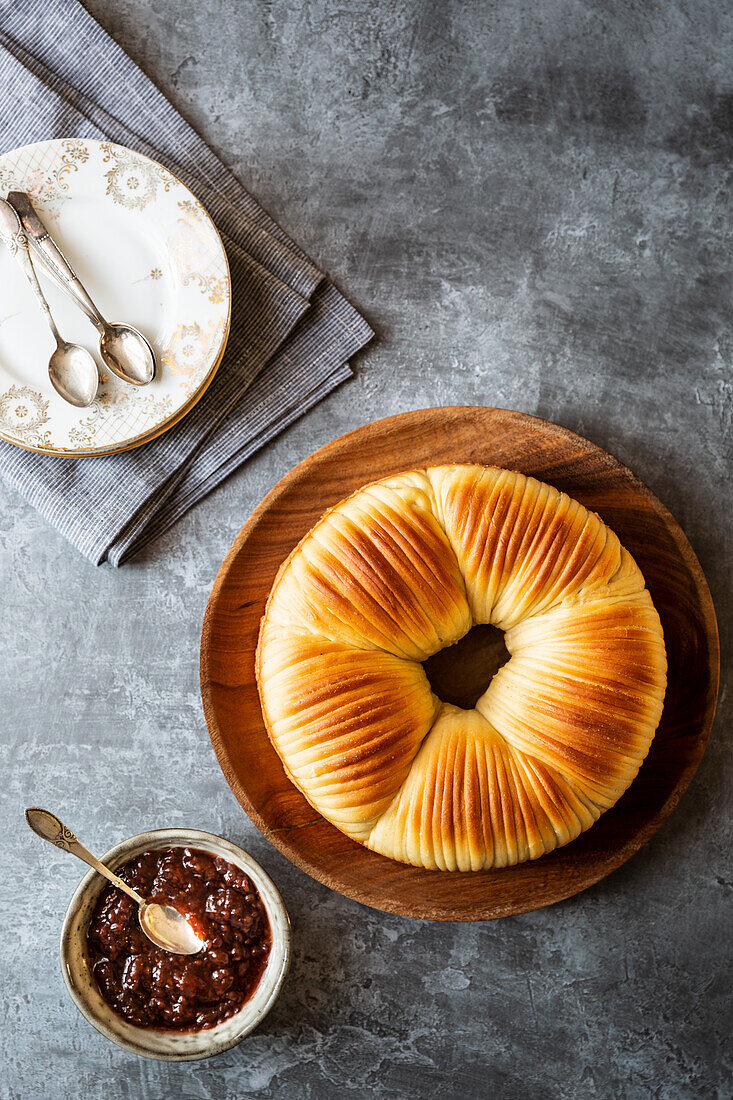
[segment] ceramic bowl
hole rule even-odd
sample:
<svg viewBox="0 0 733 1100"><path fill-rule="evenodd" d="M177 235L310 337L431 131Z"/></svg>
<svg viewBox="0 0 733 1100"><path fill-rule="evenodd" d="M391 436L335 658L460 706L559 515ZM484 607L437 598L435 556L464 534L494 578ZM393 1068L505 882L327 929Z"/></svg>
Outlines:
<svg viewBox="0 0 733 1100"><path fill-rule="evenodd" d="M272 933L272 945L266 969L252 997L236 1014L211 1029L187 1032L164 1031L134 1026L115 1013L100 995L89 964L86 946L86 933L96 902L107 881L92 870L82 879L71 900L63 923L60 950L62 972L69 994L79 1010L100 1033L126 1050L147 1058L171 1061L197 1060L220 1053L238 1044L260 1024L275 1003L288 971L291 953L291 930L288 915L280 894L267 874L248 854L226 840L204 831L184 829L161 829L137 835L113 847L101 860L113 870L141 852L163 848L191 846L228 860L247 873L257 888L267 911Z"/></svg>

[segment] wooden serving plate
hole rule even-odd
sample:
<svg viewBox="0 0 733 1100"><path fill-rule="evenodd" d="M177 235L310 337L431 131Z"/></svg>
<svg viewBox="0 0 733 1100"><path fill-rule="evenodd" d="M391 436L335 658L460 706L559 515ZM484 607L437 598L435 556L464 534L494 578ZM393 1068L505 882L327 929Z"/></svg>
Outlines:
<svg viewBox="0 0 733 1100"><path fill-rule="evenodd" d="M717 694L719 655L716 617L705 578L687 539L669 512L629 470L594 444L554 424L524 414L490 408L448 407L406 413L367 425L324 446L293 469L268 494L239 533L216 578L204 620L201 648L201 684L206 721L219 763L238 800L264 835L295 864L334 890L378 909L418 918L442 920L483 920L529 911L562 900L590 886L622 864L645 843L674 808L700 762L712 722ZM669 663L669 681L662 720L648 756L631 788L593 827L570 844L539 859L510 868L480 872L452 873L422 870L387 859L355 843L323 819L288 780L263 724L255 679L254 658L261 615L276 571L295 545L327 508L368 482L403 470L453 462L503 466L534 476L567 492L598 514L615 531L641 567L663 624Z"/></svg>

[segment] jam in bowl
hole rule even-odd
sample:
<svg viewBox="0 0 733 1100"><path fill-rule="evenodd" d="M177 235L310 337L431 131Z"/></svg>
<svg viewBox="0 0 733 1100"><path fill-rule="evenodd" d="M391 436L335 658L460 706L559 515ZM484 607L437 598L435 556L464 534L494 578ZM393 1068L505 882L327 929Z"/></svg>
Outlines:
<svg viewBox="0 0 733 1100"><path fill-rule="evenodd" d="M140 928L136 903L114 885L107 885L100 895L87 934L87 949L97 986L106 1002L130 1023L148 1027L190 1029L212 1027L234 1014L248 1001L263 975L272 944L266 909L250 877L229 861L189 846L145 851L117 868L116 873L144 898L178 909L187 919L204 945L196 955L177 955L156 947Z"/></svg>
<svg viewBox="0 0 733 1100"><path fill-rule="evenodd" d="M64 923L61 946L62 972L73 1001L91 1024L116 1043L146 1057L170 1060L191 1060L224 1051L239 1042L260 1023L276 999L287 972L290 958L290 925L281 897L263 869L243 851L222 838L201 831L168 829L143 834L115 847L103 860L146 899L176 907L187 919L204 944L200 952L190 956L163 951L148 940L140 927L137 905L117 888L107 884L94 871L85 876L72 899Z"/></svg>

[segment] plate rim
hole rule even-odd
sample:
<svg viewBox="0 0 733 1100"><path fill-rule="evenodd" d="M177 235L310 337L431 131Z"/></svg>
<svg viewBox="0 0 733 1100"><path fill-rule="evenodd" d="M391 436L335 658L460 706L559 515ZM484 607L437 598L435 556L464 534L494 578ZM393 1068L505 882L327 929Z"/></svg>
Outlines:
<svg viewBox="0 0 733 1100"><path fill-rule="evenodd" d="M227 313L224 330L208 371L199 386L186 403L166 420L138 436L117 445L99 448L81 448L74 450L52 449L26 444L5 435L0 426L0 441L10 444L28 452L66 459L89 457L100 457L122 453L136 448L155 439L174 426L193 409L209 387L217 372L225 352L230 332L232 308L232 281L228 257L219 231L210 214L201 201L181 179L165 165L144 153L116 142L92 138L53 138L16 147L0 154L0 163L6 157L35 149L58 145L65 141L81 140L98 148L105 146L131 153L166 173L186 191L211 227L220 248L227 274Z"/></svg>
<svg viewBox="0 0 733 1100"><path fill-rule="evenodd" d="M287 471L260 501L237 534L216 575L205 610L200 643L200 689L207 728L217 761L235 797L260 832L293 864L334 891L377 910L418 919L465 922L486 920L534 911L573 897L605 878L640 850L672 813L700 765L713 724L719 691L720 653L718 623L708 582L693 548L674 516L639 477L616 457L592 441L552 421L531 414L489 406L454 405L407 411L372 421L330 440ZM463 911L411 912L401 899L372 901L361 891L337 883L332 875L321 870L263 817L234 770L209 689L213 681L209 659L217 608L228 578L249 536L264 514L288 491L292 483L308 473L308 468L358 441L364 435L402 423L417 422L427 414L432 417L452 415L507 416L526 423L527 427L535 424L563 439L597 453L606 467L614 471L646 499L670 532L693 578L709 651L704 712L700 721L693 754L655 814L643 820L631 839L603 859L599 858L595 870L581 883L558 889L551 900L506 905L501 912L495 903L468 915ZM413 868L420 876L445 875L449 873ZM366 851L378 861L386 858L352 842L355 847ZM542 857L518 866L542 865ZM572 844L555 851L570 850ZM491 870L473 874L492 874Z"/></svg>

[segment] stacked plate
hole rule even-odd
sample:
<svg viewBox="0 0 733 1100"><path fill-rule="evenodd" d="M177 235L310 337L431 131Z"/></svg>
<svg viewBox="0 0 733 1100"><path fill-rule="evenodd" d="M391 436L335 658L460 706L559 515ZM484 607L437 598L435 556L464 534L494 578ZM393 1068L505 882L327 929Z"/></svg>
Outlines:
<svg viewBox="0 0 733 1100"><path fill-rule="evenodd" d="M101 368L99 393L91 406L79 410L63 401L48 381L47 365L54 343L33 293L7 249L0 247L0 438L30 450L64 456L101 455L125 450L150 440L176 423L191 409L213 379L222 356L229 331L231 292L227 256L215 226L195 196L163 166L122 146L83 139L60 139L23 147L0 156L0 196L15 190L27 192L40 216L108 321L132 324L147 337L159 362L155 379L146 387L129 386ZM38 264L42 287L63 338L98 352L98 338L94 328L73 303L45 278Z"/></svg>

